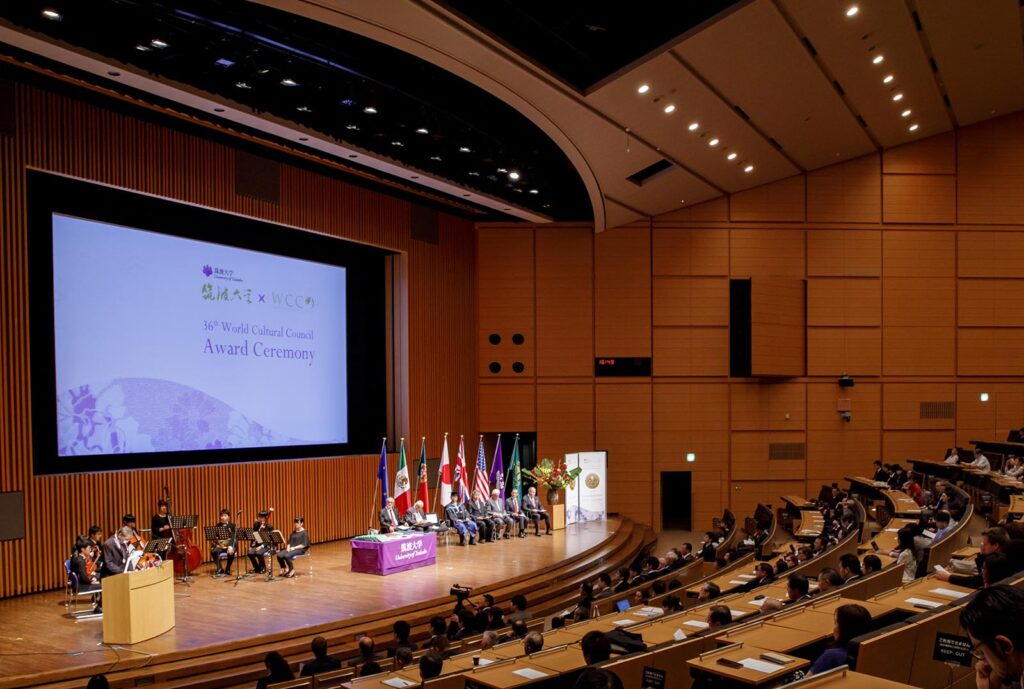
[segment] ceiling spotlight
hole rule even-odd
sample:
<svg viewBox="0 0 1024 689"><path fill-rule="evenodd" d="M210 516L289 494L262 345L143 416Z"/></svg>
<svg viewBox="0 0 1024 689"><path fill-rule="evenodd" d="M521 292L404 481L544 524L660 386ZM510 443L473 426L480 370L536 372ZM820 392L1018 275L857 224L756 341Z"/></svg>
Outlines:
<svg viewBox="0 0 1024 689"><path fill-rule="evenodd" d="M236 88L243 89L247 90L252 88L248 83L243 81L240 81L235 84Z"/></svg>
<svg viewBox="0 0 1024 689"><path fill-rule="evenodd" d="M160 49L164 49L170 46L164 40L154 38L150 41L150 45L155 48Z"/></svg>
<svg viewBox="0 0 1024 689"><path fill-rule="evenodd" d="M137 44L135 47L136 50L143 52L147 52L151 50L149 46L142 44Z"/></svg>
<svg viewBox="0 0 1024 689"><path fill-rule="evenodd" d="M753 171L755 166L751 165L747 165L744 169L744 173L749 173Z"/></svg>
<svg viewBox="0 0 1024 689"><path fill-rule="evenodd" d="M884 56L882 55L877 55L872 59L872 63L876 65L881 64L884 60Z"/></svg>
<svg viewBox="0 0 1024 689"><path fill-rule="evenodd" d="M717 138L712 138L708 143L709 146L713 147L718 145L719 143L719 139Z"/></svg>
<svg viewBox="0 0 1024 689"><path fill-rule="evenodd" d="M891 74L888 75L886 75L883 79L883 83L886 84L891 83L895 77Z"/></svg>
<svg viewBox="0 0 1024 689"><path fill-rule="evenodd" d="M307 113L311 112L311 109L307 106L302 105L304 106L300 106L296 107L297 111Z"/></svg>
<svg viewBox="0 0 1024 689"><path fill-rule="evenodd" d="M676 107L675 105L671 104L668 105L664 107L664 111L666 114L670 114L675 111Z"/></svg>
<svg viewBox="0 0 1024 689"><path fill-rule="evenodd" d="M62 14L52 9L43 9L42 12L42 16L48 20L57 21L62 21Z"/></svg>
<svg viewBox="0 0 1024 689"><path fill-rule="evenodd" d="M856 4L847 9L846 14L847 17L852 17L858 14L859 8Z"/></svg>
<svg viewBox="0 0 1024 689"><path fill-rule="evenodd" d="M892 96L892 100L895 102L900 102L903 98L903 94L899 92L897 92Z"/></svg>
<svg viewBox="0 0 1024 689"><path fill-rule="evenodd" d="M688 127L689 131L696 131L699 127L699 123L697 122L692 122Z"/></svg>
<svg viewBox="0 0 1024 689"><path fill-rule="evenodd" d="M508 175L511 180L515 181L519 179L520 179L520 173L514 170L510 172L509 171Z"/></svg>
<svg viewBox="0 0 1024 689"><path fill-rule="evenodd" d="M733 152L728 154L727 159L731 161L737 158L737 153Z"/></svg>
<svg viewBox="0 0 1024 689"><path fill-rule="evenodd" d="M439 156L435 155L430 157L430 160L441 162L442 160L443 159Z"/></svg>
<svg viewBox="0 0 1024 689"><path fill-rule="evenodd" d="M909 117L912 113L913 112L910 109L904 110L901 114L902 117L905 118Z"/></svg>
<svg viewBox="0 0 1024 689"><path fill-rule="evenodd" d="M429 134L429 133L428 129L424 127L419 127L421 128L415 129L416 133L424 135Z"/></svg>
<svg viewBox="0 0 1024 689"><path fill-rule="evenodd" d="M359 129L358 125L352 124L348 124L347 126L346 124L346 129L352 131L358 131Z"/></svg>
<svg viewBox="0 0 1024 689"><path fill-rule="evenodd" d="M919 127L918 123L914 123L907 129L912 132L916 131Z"/></svg>
<svg viewBox="0 0 1024 689"><path fill-rule="evenodd" d="M285 78L280 81L281 85L289 87L293 87L299 84L291 78Z"/></svg>
<svg viewBox="0 0 1024 689"><path fill-rule="evenodd" d="M391 142L392 147L393 146L400 147L404 146L404 145L401 141L395 140Z"/></svg>
<svg viewBox="0 0 1024 689"><path fill-rule="evenodd" d="M643 85L639 86L637 90L639 94L644 94L648 92L650 88L648 84L641 84Z"/></svg>
<svg viewBox="0 0 1024 689"><path fill-rule="evenodd" d="M458 150L463 153L470 153L471 149L469 147L465 146L461 146Z"/></svg>
<svg viewBox="0 0 1024 689"><path fill-rule="evenodd" d="M531 194L535 194L533 195L539 194L539 190L535 189L530 189L529 192Z"/></svg>
<svg viewBox="0 0 1024 689"><path fill-rule="evenodd" d="M373 106L368 106L364 107L363 112L367 114L377 114L378 110Z"/></svg>
<svg viewBox="0 0 1024 689"><path fill-rule="evenodd" d="M503 174L508 172L509 171L505 168L499 167L498 169L497 167L497 172Z"/></svg>
<svg viewBox="0 0 1024 689"><path fill-rule="evenodd" d="M479 177L480 175L480 173L476 171L471 171L467 174L470 176Z"/></svg>

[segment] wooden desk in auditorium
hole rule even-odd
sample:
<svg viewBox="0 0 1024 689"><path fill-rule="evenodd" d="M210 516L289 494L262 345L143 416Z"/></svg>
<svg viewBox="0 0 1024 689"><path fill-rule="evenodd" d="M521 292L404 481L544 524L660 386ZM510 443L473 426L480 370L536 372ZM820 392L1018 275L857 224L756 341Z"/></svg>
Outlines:
<svg viewBox="0 0 1024 689"><path fill-rule="evenodd" d="M801 682L799 686L803 689L918 689L910 685L848 670L845 666L812 677Z"/></svg>
<svg viewBox="0 0 1024 689"><path fill-rule="evenodd" d="M796 495L784 495L780 498L789 506L797 510L814 509L816 505L804 498Z"/></svg>
<svg viewBox="0 0 1024 689"><path fill-rule="evenodd" d="M857 550L863 554L872 549L871 541L878 545L879 553L888 553L896 549L898 542L898 530L904 526L913 525L918 524L918 519L900 518L894 518L887 523L885 527L878 533L867 543L861 544Z"/></svg>
<svg viewBox="0 0 1024 689"><path fill-rule="evenodd" d="M759 660L762 653L772 652L768 649L738 643L733 645L702 654L697 658L686 661L692 672L703 672L723 677L754 686L758 686L770 683L794 671L808 667L811 663L807 660L790 656L785 656L791 661L784 665L776 665L778 669L767 672L746 668L734 668L719 664L717 660L724 658L737 662L741 662L748 659Z"/></svg>
<svg viewBox="0 0 1024 689"><path fill-rule="evenodd" d="M973 546L966 546L950 554L953 559L974 559L980 552L980 548Z"/></svg>
<svg viewBox="0 0 1024 689"><path fill-rule="evenodd" d="M410 668L400 671L395 671L387 673L383 673L366 677L355 678L341 685L350 689L393 689L392 685L384 684L385 681L400 680L409 683L404 685L407 687L418 687L421 682L417 669Z"/></svg>
<svg viewBox="0 0 1024 689"><path fill-rule="evenodd" d="M786 611L778 613L771 619L772 624L787 628L817 633L820 639L825 639L832 635L834 628L834 613L825 612L806 607L801 607L792 612Z"/></svg>
<svg viewBox="0 0 1024 689"><path fill-rule="evenodd" d="M824 517L821 513L807 510L801 513L803 518L794 519L792 528L794 536L802 540L812 540L821 534L824 529L825 523Z"/></svg>
<svg viewBox="0 0 1024 689"><path fill-rule="evenodd" d="M488 689L504 689L521 686L541 679L559 674L522 658L517 658L498 663L492 666L478 668L464 675L467 687L478 687Z"/></svg>
<svg viewBox="0 0 1024 689"><path fill-rule="evenodd" d="M913 498L901 490L883 490L882 493L891 508L893 516L921 515L922 509Z"/></svg>
<svg viewBox="0 0 1024 689"><path fill-rule="evenodd" d="M738 642L742 642L749 646L759 647L782 653L792 653L818 642L822 639L818 632L784 627L768 621L761 623L755 623L738 629L732 630L720 636L716 637L716 641L723 646Z"/></svg>
<svg viewBox="0 0 1024 689"><path fill-rule="evenodd" d="M1024 516L1024 496L1020 495L1012 495L1010 501L1010 505L1006 513L1009 516L1013 516L1019 518Z"/></svg>
<svg viewBox="0 0 1024 689"><path fill-rule="evenodd" d="M874 597L871 601L887 604L899 609L916 614L947 605L972 592L972 589L936 580L932 574L893 590Z"/></svg>
<svg viewBox="0 0 1024 689"><path fill-rule="evenodd" d="M539 652L525 657L528 662L542 668L559 674L581 669L587 665L579 644L550 648L546 648Z"/></svg>
<svg viewBox="0 0 1024 689"><path fill-rule="evenodd" d="M875 601L863 601L840 597L813 603L809 606L811 610L818 612L834 615L835 609L843 605L852 604L860 605L865 608L869 613L873 620L892 613L896 608L892 605L888 603Z"/></svg>

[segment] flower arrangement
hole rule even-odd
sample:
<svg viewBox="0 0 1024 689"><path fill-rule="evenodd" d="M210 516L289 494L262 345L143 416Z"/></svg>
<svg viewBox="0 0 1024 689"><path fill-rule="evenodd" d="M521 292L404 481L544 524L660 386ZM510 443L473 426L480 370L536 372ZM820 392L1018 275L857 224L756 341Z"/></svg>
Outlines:
<svg viewBox="0 0 1024 689"><path fill-rule="evenodd" d="M569 487L574 489L576 480L583 471L580 467L569 469L566 463L556 464L547 458L543 458L537 466L527 471L527 474L535 480L539 486L546 488L550 491L557 491Z"/></svg>

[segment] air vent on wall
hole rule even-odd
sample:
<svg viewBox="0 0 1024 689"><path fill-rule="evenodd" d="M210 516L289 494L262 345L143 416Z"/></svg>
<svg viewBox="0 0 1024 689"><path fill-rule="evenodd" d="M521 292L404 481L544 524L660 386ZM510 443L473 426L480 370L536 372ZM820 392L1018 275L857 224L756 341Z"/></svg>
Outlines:
<svg viewBox="0 0 1024 689"><path fill-rule="evenodd" d="M920 401L919 419L951 419L955 418L955 402L950 401L946 402L937 401L931 402Z"/></svg>
<svg viewBox="0 0 1024 689"><path fill-rule="evenodd" d="M769 443L769 460L801 460L805 459L805 443Z"/></svg>
<svg viewBox="0 0 1024 689"><path fill-rule="evenodd" d="M639 186L643 185L656 177L665 173L674 167L673 163L665 159L662 159L642 169L627 177L627 180Z"/></svg>
<svg viewBox="0 0 1024 689"><path fill-rule="evenodd" d="M254 198L261 201L277 204L280 202L280 167L278 163L263 157L242 151L235 151L235 186L237 194Z"/></svg>

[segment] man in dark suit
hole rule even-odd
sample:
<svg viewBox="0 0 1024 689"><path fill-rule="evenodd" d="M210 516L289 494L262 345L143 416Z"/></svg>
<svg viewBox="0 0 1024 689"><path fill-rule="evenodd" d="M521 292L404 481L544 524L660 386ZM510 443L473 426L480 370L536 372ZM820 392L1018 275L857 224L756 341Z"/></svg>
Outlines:
<svg viewBox="0 0 1024 689"><path fill-rule="evenodd" d="M401 521L401 519L395 506L395 502L394 498L389 496L386 501L385 507L380 511L379 520L381 533L392 533L396 531Z"/></svg>
<svg viewBox="0 0 1024 689"><path fill-rule="evenodd" d="M500 530L503 525L504 529L503 537L507 539L511 538L512 527L517 522L507 514L500 496L498 488L491 491L491 496L486 505L489 517L493 520L496 526Z"/></svg>
<svg viewBox="0 0 1024 689"><path fill-rule="evenodd" d="M543 520L545 524L545 535L551 535L551 522L550 517L543 505L538 498L536 494L536 488L532 486L528 488L527 494L524 498L524 509L528 518L535 522L535 535L540 536L540 521Z"/></svg>
<svg viewBox="0 0 1024 689"><path fill-rule="evenodd" d="M133 530L127 526L123 526L106 541L103 546L103 558L106 575L119 574L125 572L128 561L128 544L134 534Z"/></svg>
<svg viewBox="0 0 1024 689"><path fill-rule="evenodd" d="M426 519L423 502L418 499L404 515L403 519L406 524L421 531L429 531L432 525Z"/></svg>
<svg viewBox="0 0 1024 689"><path fill-rule="evenodd" d="M318 674L341 669L341 660L327 655L328 643L324 637L318 636L313 639L311 643L311 649L314 655L314 660L303 664L300 675L304 677L309 677Z"/></svg>
<svg viewBox="0 0 1024 689"><path fill-rule="evenodd" d="M758 587L771 583L774 579L774 571L772 565L767 562L760 562L755 568L755 578L746 583L740 590L746 592L750 591Z"/></svg>
<svg viewBox="0 0 1024 689"><path fill-rule="evenodd" d="M506 513L513 521L517 527L519 537L523 539L526 535L527 518L519 499L517 495L513 492L505 502Z"/></svg>
<svg viewBox="0 0 1024 689"><path fill-rule="evenodd" d="M466 504L466 508L469 513L471 518L475 521L480 534L480 541L493 541L497 540L499 527L488 515L488 509L487 504L483 499L479 490L474 490L470 501Z"/></svg>

